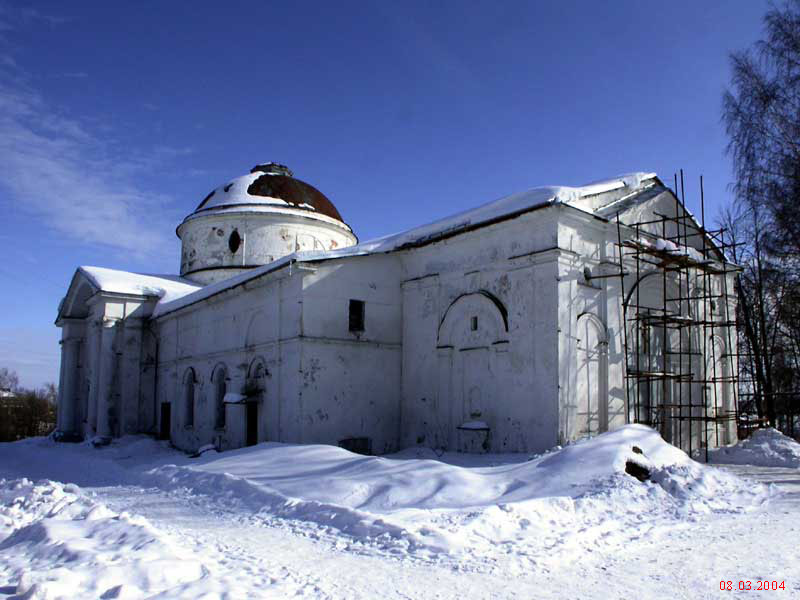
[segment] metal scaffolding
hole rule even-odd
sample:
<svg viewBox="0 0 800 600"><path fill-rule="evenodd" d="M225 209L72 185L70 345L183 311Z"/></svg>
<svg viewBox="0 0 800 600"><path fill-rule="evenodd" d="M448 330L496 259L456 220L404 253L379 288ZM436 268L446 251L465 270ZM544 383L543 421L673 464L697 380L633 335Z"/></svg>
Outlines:
<svg viewBox="0 0 800 600"><path fill-rule="evenodd" d="M665 439L694 456L707 459L707 449L730 442L730 429L737 426L738 348L729 277L739 269L726 260L726 251L732 247L725 239L725 230L706 230L702 176L700 180L701 222L685 209L684 173L680 172L680 193L675 175L674 214L657 213L649 220L624 224L617 215L619 274L621 285L625 366L625 388L629 421L646 424L658 430ZM646 283L651 293L643 292Z"/></svg>

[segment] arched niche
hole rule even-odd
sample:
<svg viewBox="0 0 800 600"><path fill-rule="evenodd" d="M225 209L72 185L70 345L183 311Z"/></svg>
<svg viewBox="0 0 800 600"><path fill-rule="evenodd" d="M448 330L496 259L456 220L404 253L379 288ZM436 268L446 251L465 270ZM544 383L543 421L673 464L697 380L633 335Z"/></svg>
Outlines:
<svg viewBox="0 0 800 600"><path fill-rule="evenodd" d="M269 323L263 310L257 310L250 318L246 332L245 339L245 347L252 347L269 341Z"/></svg>
<svg viewBox="0 0 800 600"><path fill-rule="evenodd" d="M446 310L438 329L437 341L439 346L453 346L481 342L487 345L499 342L507 341L508 331L507 311L502 302L486 290L473 293L464 294L455 299Z"/></svg>
<svg viewBox="0 0 800 600"><path fill-rule="evenodd" d="M193 427L195 422L195 418L196 390L197 380L195 372L193 368L189 367L185 372L183 377L182 392L182 402L181 413L184 427Z"/></svg>
<svg viewBox="0 0 800 600"><path fill-rule="evenodd" d="M607 352L608 344L606 327L596 314L584 313L577 318L576 337L575 392L569 400L567 407L568 437L572 439L594 436L608 429L608 359Z"/></svg>
<svg viewBox="0 0 800 600"><path fill-rule="evenodd" d="M218 363L212 372L211 380L214 398L214 425L215 429L224 429L226 425L226 410L224 400L228 386L228 374L226 366L222 363Z"/></svg>
<svg viewBox="0 0 800 600"><path fill-rule="evenodd" d="M687 352L685 360L676 350L692 343L692 330L685 331L664 320L665 310L668 315L690 317L690 303L676 300L687 295L682 282L670 277L664 278L663 270L655 270L643 274L627 294L627 360L629 411L629 417L632 422L642 423L656 428L668 441L679 434L671 429L675 426L680 427L679 410L673 405L684 394L677 388L681 382L660 375L678 370L689 371L692 363ZM699 340L694 340L695 348Z"/></svg>
<svg viewBox="0 0 800 600"><path fill-rule="evenodd" d="M247 388L253 387L254 393L263 393L266 388L266 380L270 375L266 367L266 363L262 357L258 356L251 360L247 373Z"/></svg>
<svg viewBox="0 0 800 600"><path fill-rule="evenodd" d="M459 296L447 308L438 328L438 394L440 410L447 414L449 447L463 451L480 452L490 446L489 437L493 428L497 427L504 411L496 405L510 395L504 386L509 385L509 378L504 376L507 369L508 331L507 310L500 301L488 292L480 291ZM482 422L488 426L489 432L458 429L462 424Z"/></svg>
<svg viewBox="0 0 800 600"><path fill-rule="evenodd" d="M735 431L736 427L733 385L730 360L725 341L722 336L713 333L707 339L705 380L709 383L705 386L707 396L708 414L720 418L717 423L710 422L707 434L709 445L714 446L725 445L735 442Z"/></svg>

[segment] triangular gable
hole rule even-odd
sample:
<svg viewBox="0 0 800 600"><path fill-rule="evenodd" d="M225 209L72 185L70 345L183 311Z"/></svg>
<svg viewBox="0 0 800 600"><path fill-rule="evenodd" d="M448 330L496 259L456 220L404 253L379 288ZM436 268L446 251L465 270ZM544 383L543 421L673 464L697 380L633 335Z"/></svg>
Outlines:
<svg viewBox="0 0 800 600"><path fill-rule="evenodd" d="M656 184L597 210L595 214L616 222L617 216L622 224L632 226L639 224L638 229L646 234L675 241L680 238L679 246L685 244L701 252L704 248L713 250L712 259L725 260L724 254L713 240L705 233L701 233L702 227L695 217L678 199L672 190L656 179ZM664 220L663 215L669 218Z"/></svg>
<svg viewBox="0 0 800 600"><path fill-rule="evenodd" d="M89 312L87 301L98 292L116 295L137 297L146 300L162 301L166 302L177 299L198 290L202 286L177 276L141 274L99 267L84 266L78 268L72 278L67 294L60 304L57 321L63 318L85 318Z"/></svg>
<svg viewBox="0 0 800 600"><path fill-rule="evenodd" d="M78 268L75 272L71 280L67 293L62 299L59 305L56 323L65 318L85 318L89 314L88 300L100 289Z"/></svg>

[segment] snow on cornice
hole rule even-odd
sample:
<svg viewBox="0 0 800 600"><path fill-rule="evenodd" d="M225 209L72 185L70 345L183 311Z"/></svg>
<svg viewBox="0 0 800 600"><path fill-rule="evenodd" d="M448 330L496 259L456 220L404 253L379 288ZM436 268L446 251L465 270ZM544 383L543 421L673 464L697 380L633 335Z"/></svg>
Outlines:
<svg viewBox="0 0 800 600"><path fill-rule="evenodd" d="M200 285L178 276L168 275L155 275L134 273L125 271L93 266L80 266L78 272L84 275L94 287L103 292L151 297L158 297L160 302L169 302L201 289Z"/></svg>

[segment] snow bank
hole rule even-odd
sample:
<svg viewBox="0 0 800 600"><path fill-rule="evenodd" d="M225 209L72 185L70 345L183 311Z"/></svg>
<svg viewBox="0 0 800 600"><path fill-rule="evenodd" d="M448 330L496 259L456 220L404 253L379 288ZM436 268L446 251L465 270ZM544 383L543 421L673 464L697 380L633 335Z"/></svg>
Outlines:
<svg viewBox="0 0 800 600"><path fill-rule="evenodd" d="M331 446L268 443L199 459L188 465L163 465L147 473L153 484L166 489L189 489L227 504L238 502L263 517L293 520L334 529L361 540L371 539L431 552L489 551L492 545L503 542L538 544L554 535L567 539L588 523L622 532L639 527L641 519L672 519L719 511L742 510L761 505L769 495L765 487L744 482L733 475L692 461L686 454L663 441L655 431L642 425L631 425L526 461L480 467L481 456L473 456L473 466L448 465L451 454L436 460L409 458L408 451L395 457L365 457ZM652 472L652 481L641 483L624 472L628 460L646 465ZM451 457L465 464L465 454Z"/></svg>
<svg viewBox="0 0 800 600"><path fill-rule="evenodd" d="M114 512L84 495L78 486L44 480L34 483L27 479L0 480L0 577L16 586L15 597L56 599L81 597L104 598L125 598L150 596L199 579L206 575L202 564L191 556L177 550L143 518Z"/></svg>
<svg viewBox="0 0 800 600"><path fill-rule="evenodd" d="M791 438L772 428L756 430L751 436L732 446L722 447L708 451L709 462L724 464L746 464L760 466L800 468L800 444Z"/></svg>

